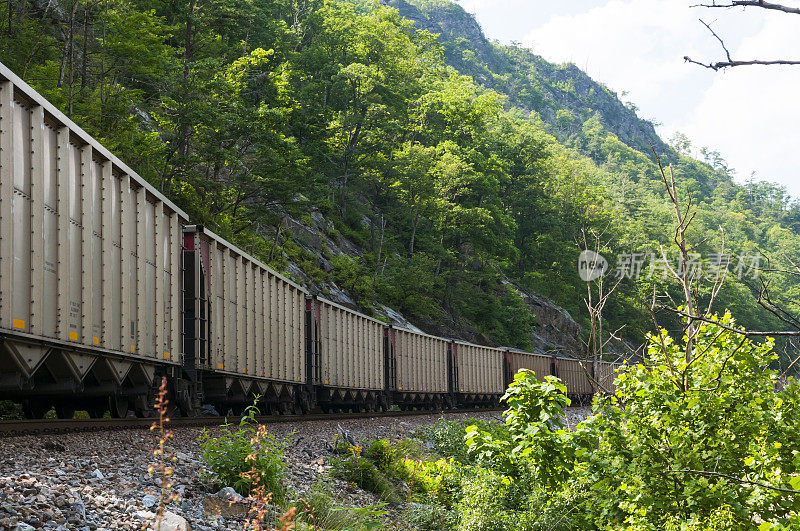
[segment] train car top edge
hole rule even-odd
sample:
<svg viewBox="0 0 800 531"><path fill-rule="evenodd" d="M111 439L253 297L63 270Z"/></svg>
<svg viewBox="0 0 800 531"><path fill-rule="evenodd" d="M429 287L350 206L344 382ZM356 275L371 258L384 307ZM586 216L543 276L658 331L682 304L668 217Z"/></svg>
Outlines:
<svg viewBox="0 0 800 531"><path fill-rule="evenodd" d="M449 343L453 340L447 338L426 333L421 331L408 328L403 326L383 323L388 327L394 330L405 332L416 335L433 339L440 340Z"/></svg>
<svg viewBox="0 0 800 531"><path fill-rule="evenodd" d="M547 354L544 350L534 348L533 352L513 347L500 347L502 350L514 353L536 356L543 357L551 358L554 356L551 354Z"/></svg>
<svg viewBox="0 0 800 531"><path fill-rule="evenodd" d="M179 216L185 220L189 219L188 214L181 209L126 164L113 154L34 89L10 70L7 66L0 62L0 81L8 81L32 103L41 107L55 120L65 127L109 161L125 173Z"/></svg>
<svg viewBox="0 0 800 531"><path fill-rule="evenodd" d="M488 349L493 350L500 352L503 352L508 349L500 347L494 347L472 343L467 341L456 339L452 339L453 343L463 345Z"/></svg>
<svg viewBox="0 0 800 531"><path fill-rule="evenodd" d="M370 321L372 321L383 326L388 326L388 323L387 323L366 315L363 313L330 300L320 296L316 296L315 298L320 301L337 308L357 315Z"/></svg>
<svg viewBox="0 0 800 531"><path fill-rule="evenodd" d="M206 236L237 254L245 258L257 266L267 271L281 280L309 296L309 291L302 286L286 277L265 264L256 258L242 250L234 244L218 235L202 225L184 225L183 230L184 234L198 233Z"/></svg>

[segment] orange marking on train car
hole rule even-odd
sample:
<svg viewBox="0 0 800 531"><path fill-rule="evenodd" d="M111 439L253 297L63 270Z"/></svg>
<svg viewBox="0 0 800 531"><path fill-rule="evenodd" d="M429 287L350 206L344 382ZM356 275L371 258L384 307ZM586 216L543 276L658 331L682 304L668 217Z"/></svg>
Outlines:
<svg viewBox="0 0 800 531"><path fill-rule="evenodd" d="M99 345L99 337L95 336L93 336L93 344L95 345Z"/></svg>
<svg viewBox="0 0 800 531"><path fill-rule="evenodd" d="M223 365L222 363L218 363L217 365L217 369L223 369Z"/></svg>
<svg viewBox="0 0 800 531"><path fill-rule="evenodd" d="M164 354L163 354L165 359L171 359L171 353L169 352L164 352Z"/></svg>
<svg viewBox="0 0 800 531"><path fill-rule="evenodd" d="M135 345L131 345L130 348L130 350L132 353L135 352Z"/></svg>
<svg viewBox="0 0 800 531"><path fill-rule="evenodd" d="M25 329L26 324L25 320L21 319L13 318L12 323L13 327L19 329Z"/></svg>
<svg viewBox="0 0 800 531"><path fill-rule="evenodd" d="M71 340L76 341L78 340L78 336L77 332L70 331L69 334L70 341Z"/></svg>

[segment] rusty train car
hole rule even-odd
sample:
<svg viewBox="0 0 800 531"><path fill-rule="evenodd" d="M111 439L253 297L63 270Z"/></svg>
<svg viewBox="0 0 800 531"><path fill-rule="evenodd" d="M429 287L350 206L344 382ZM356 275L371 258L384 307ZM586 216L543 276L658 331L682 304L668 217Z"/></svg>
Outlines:
<svg viewBox="0 0 800 531"><path fill-rule="evenodd" d="M511 349L487 347L392 326L313 294L202 226L193 225L185 213L0 63L0 398L22 402L27 417L41 417L53 406L59 417L72 417L75 410L87 410L91 416L149 415L161 377L167 377L171 398L184 414L195 414L208 404L223 412L240 410L260 396L262 410L274 413L356 410L475 407L495 405L518 369L534 370L538 378L550 373L562 377L573 395L584 400L597 389L613 390L614 364L600 364L596 375L577 361Z"/></svg>

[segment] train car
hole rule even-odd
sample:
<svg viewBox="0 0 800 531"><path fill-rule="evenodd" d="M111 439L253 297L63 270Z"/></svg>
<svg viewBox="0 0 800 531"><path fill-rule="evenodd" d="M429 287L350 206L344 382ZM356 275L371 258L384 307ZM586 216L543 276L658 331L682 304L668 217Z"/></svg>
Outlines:
<svg viewBox="0 0 800 531"><path fill-rule="evenodd" d="M309 335L313 372L311 382L314 386L316 403L325 411L350 410L354 411L388 409L387 351L384 339L384 323L328 300L315 297L309 301Z"/></svg>
<svg viewBox="0 0 800 531"><path fill-rule="evenodd" d="M392 397L392 403L398 405L400 409L419 408L433 408L440 409L450 403L448 391L448 353L450 342L446 339L403 328L390 327L385 327L386 345L388 352L390 382L389 387Z"/></svg>
<svg viewBox="0 0 800 531"><path fill-rule="evenodd" d="M519 370L525 369L533 371L537 379L542 381L546 375L551 375L553 361L551 356L541 353L531 353L517 349L505 349L504 354L504 380L506 389L510 385Z"/></svg>
<svg viewBox="0 0 800 531"><path fill-rule="evenodd" d="M595 378L599 392L612 394L616 392L616 387L615 382L617 375L617 370L622 364L603 361L598 361L595 366Z"/></svg>
<svg viewBox="0 0 800 531"><path fill-rule="evenodd" d="M28 417L40 417L54 405L59 416L70 418L77 408L99 417L109 409L114 416L150 414L161 376L168 378L170 401L189 414L210 403L222 412L242 409L259 394L266 412L305 412L320 404L324 411L386 409L392 402L402 407L494 406L517 370L528 367L540 378L552 373L562 378L572 397L584 402L593 394L593 373L603 388L613 384L613 365L602 361L593 372L576 360L477 345L393 327L325 299L309 296L307 291L203 227L190 225L187 215L0 63L0 398L22 401Z"/></svg>
<svg viewBox="0 0 800 531"><path fill-rule="evenodd" d="M454 379L451 383L451 389L456 398L458 404L466 406L488 406L497 405L505 389L503 367L504 353L502 349L477 345L460 341L451 341L451 355L454 361Z"/></svg>
<svg viewBox="0 0 800 531"><path fill-rule="evenodd" d="M255 394L262 397L262 410L275 412L306 411L311 407L306 387L306 305L307 291L202 226L186 226L184 230L184 291L185 365L196 388L195 396L213 405L220 411L238 410L251 403Z"/></svg>
<svg viewBox="0 0 800 531"><path fill-rule="evenodd" d="M39 418L54 405L59 416L71 417L76 407L96 416L110 408L115 417L125 415L132 406L142 414L148 409L159 374L180 379L181 347L181 229L188 216L0 63L0 342L0 398L23 400L26 415Z"/></svg>
<svg viewBox="0 0 800 531"><path fill-rule="evenodd" d="M571 399L578 404L586 404L590 402L594 391L591 374L592 370L591 363L586 363L574 358L556 357L553 364L554 368L553 374L560 378L568 390L568 394Z"/></svg>

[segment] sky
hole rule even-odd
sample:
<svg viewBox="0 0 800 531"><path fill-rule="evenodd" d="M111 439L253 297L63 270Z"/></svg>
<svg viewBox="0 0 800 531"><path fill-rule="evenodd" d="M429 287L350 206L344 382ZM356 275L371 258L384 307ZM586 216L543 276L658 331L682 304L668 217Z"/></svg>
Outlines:
<svg viewBox="0 0 800 531"><path fill-rule="evenodd" d="M724 41L734 59L800 59L800 16L760 10L691 8L698 0L458 0L467 11L474 14L488 37L505 44L520 43L553 63L572 62L617 93L623 101L635 103L641 117L658 123L657 131L667 141L678 131L689 137L699 157L700 146L717 150L735 171L739 182L752 178L781 183L795 198L800 196L800 66L746 66L717 72L684 62L684 55L706 62L724 60L724 52L719 43L698 19L706 21ZM800 4L799 0L785 0L785 5Z"/></svg>

